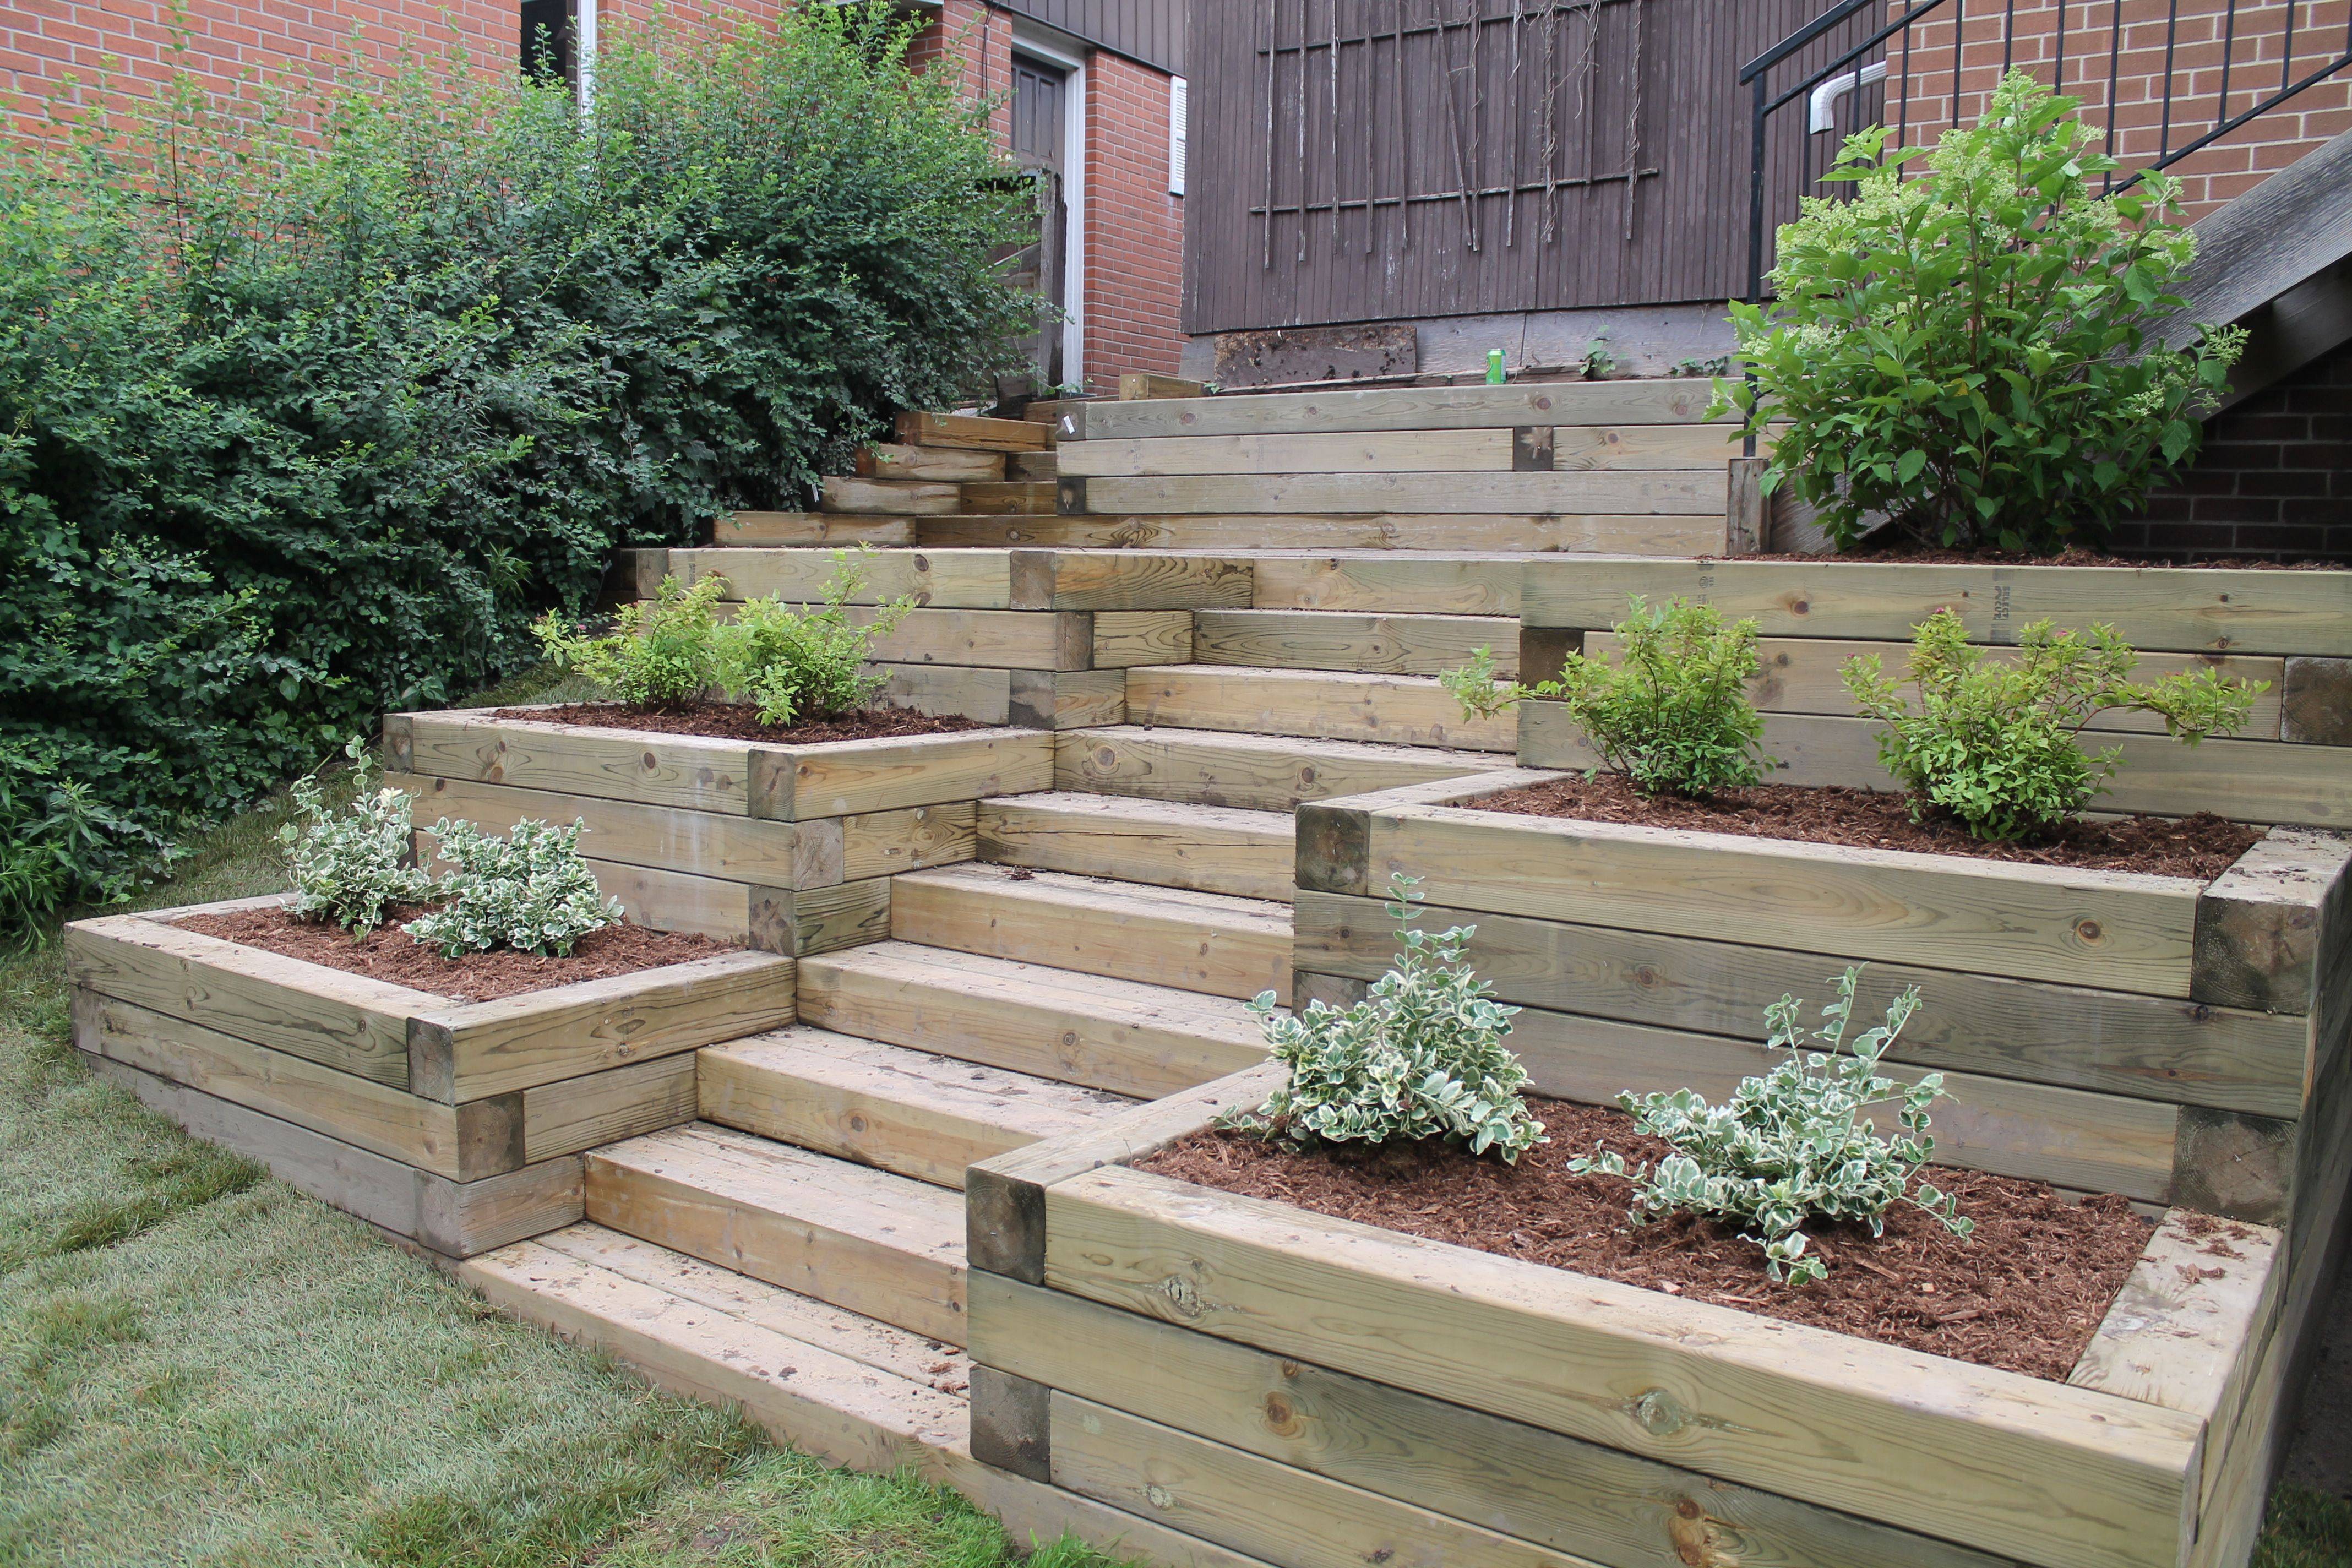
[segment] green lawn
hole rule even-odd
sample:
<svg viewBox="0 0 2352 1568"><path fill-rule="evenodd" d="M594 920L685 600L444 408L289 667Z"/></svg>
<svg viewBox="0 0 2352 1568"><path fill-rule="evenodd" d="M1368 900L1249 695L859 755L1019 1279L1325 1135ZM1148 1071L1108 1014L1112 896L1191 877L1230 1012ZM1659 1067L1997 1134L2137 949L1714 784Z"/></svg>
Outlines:
<svg viewBox="0 0 2352 1568"><path fill-rule="evenodd" d="M850 1476L774 1447L735 1417L649 1391L605 1362L499 1318L437 1272L237 1158L194 1142L83 1070L69 1048L61 969L55 946L0 958L0 1568L36 1564L383 1564L489 1568L594 1563L601 1568L856 1563L861 1568L992 1568L1017 1555L1000 1530L953 1496L903 1480ZM275 888L272 807L208 837L153 904L239 896ZM2276 1501L2264 1568L2352 1568L2352 1505L2290 1489ZM1035 1568L1098 1568L1101 1559L1065 1542L1034 1553Z"/></svg>

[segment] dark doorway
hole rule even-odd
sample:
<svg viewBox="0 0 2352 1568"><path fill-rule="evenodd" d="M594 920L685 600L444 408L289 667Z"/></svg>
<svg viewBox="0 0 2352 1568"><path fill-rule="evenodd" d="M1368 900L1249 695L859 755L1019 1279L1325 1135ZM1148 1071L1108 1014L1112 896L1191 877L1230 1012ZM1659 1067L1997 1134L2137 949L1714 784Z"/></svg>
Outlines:
<svg viewBox="0 0 2352 1568"><path fill-rule="evenodd" d="M571 0L520 0L520 58L523 73L536 79L572 83L572 25Z"/></svg>
<svg viewBox="0 0 2352 1568"><path fill-rule="evenodd" d="M1040 393L1065 384L1061 311L1067 307L1066 249L1068 213L1066 187L1067 72L1061 68L1017 54L1012 64L1011 153L1029 181L1038 219L1037 240L1014 257L1010 268L1017 281L1037 292L1055 308L1042 314L1031 350L1035 379Z"/></svg>

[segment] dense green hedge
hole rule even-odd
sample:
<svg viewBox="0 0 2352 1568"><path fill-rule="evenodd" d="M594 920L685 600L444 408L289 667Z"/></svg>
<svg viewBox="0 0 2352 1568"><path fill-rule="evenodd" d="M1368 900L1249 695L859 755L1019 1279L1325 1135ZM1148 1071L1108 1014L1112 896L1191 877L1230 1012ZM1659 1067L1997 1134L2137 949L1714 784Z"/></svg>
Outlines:
<svg viewBox="0 0 2352 1568"><path fill-rule="evenodd" d="M0 150L0 923L20 925L65 900L105 895L152 867L173 837L312 763L388 707L441 700L527 663L532 615L586 597L617 542L683 541L722 509L798 507L808 485L897 407L935 405L972 392L1034 316L990 263L1022 221L986 135L949 79L907 68L909 27L879 5L813 8L697 43L610 36L597 63L597 109L583 125L561 89L493 80L436 60L306 102L288 94L217 117L184 85L129 132Z"/></svg>

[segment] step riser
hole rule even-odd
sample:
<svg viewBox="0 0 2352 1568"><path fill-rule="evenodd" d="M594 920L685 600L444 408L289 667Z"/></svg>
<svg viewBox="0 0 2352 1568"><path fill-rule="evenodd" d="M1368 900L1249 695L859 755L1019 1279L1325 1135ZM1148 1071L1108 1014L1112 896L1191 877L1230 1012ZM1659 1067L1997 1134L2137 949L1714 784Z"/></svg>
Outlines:
<svg viewBox="0 0 2352 1568"><path fill-rule="evenodd" d="M1209 731L1141 731L1112 734L1097 730L1068 731L1057 737L1055 789L1254 810L1288 812L1304 803L1433 782L1490 770L1496 761L1485 753L1450 760L1425 748L1364 749L1357 754L1319 753L1269 737L1222 737Z"/></svg>
<svg viewBox="0 0 2352 1568"><path fill-rule="evenodd" d="M1434 616L1374 616L1308 611L1201 611L1194 621L1193 660L1198 663L1240 667L1435 676L1469 665L1481 647L1489 649L1496 668L1506 675L1516 674L1518 629L1515 620Z"/></svg>
<svg viewBox="0 0 2352 1568"><path fill-rule="evenodd" d="M1295 853L1288 835L1152 820L1147 816L1127 818L1032 809L1014 799L981 806L978 858L982 861L1276 901L1289 901L1295 891Z"/></svg>
<svg viewBox="0 0 2352 1568"><path fill-rule="evenodd" d="M1108 911L1097 905L1062 905L1013 896L1021 884L1006 884L996 898L985 887L935 881L901 881L894 887L892 935L896 940L1242 1000L1271 989L1285 1005L1289 1000L1291 945L1286 921L1276 931L1266 921L1246 927L1222 927L1178 910L1160 916L1146 908Z"/></svg>
<svg viewBox="0 0 2352 1568"><path fill-rule="evenodd" d="M1507 752L1517 752L1516 722L1508 712L1495 719L1465 721L1457 702L1435 683L1334 675L1326 679L1206 666L1130 669L1128 681L1127 714L1129 724Z"/></svg>
<svg viewBox="0 0 2352 1568"><path fill-rule="evenodd" d="M702 1120L947 1187L961 1189L966 1166L1035 1142L1032 1137L972 1119L932 1112L875 1094L862 1094L831 1085L761 1073L723 1058L710 1058L698 1065Z"/></svg>

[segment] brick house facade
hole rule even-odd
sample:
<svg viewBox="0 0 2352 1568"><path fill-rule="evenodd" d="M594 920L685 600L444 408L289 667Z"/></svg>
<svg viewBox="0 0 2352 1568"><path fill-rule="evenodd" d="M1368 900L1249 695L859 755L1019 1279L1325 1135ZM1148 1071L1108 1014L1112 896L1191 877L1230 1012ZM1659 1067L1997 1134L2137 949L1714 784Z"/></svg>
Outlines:
<svg viewBox="0 0 2352 1568"><path fill-rule="evenodd" d="M991 121L1000 142L1010 146L1015 121L1015 58L1028 62L1024 83L1058 81L1068 116L1060 151L1073 216L1063 258L1071 324L1063 334L1062 376L1111 391L1123 371L1175 373L1184 340L1179 329L1184 198L1171 186L1181 131L1172 121L1184 31L1181 0L1139 5L1096 0L943 0L918 8L929 16L916 58L951 65L972 95L1000 98ZM103 76L116 90L144 94L183 70L222 102L233 102L251 75L338 68L352 54L386 67L408 50L437 55L456 43L482 72L514 71L522 58L526 12L566 16L561 0L182 0L176 19L171 0L12 0L0 10L0 105L20 132L39 125L51 95L87 91ZM591 23L660 21L676 29L770 10L774 0L731 6L698 0L594 0Z"/></svg>

